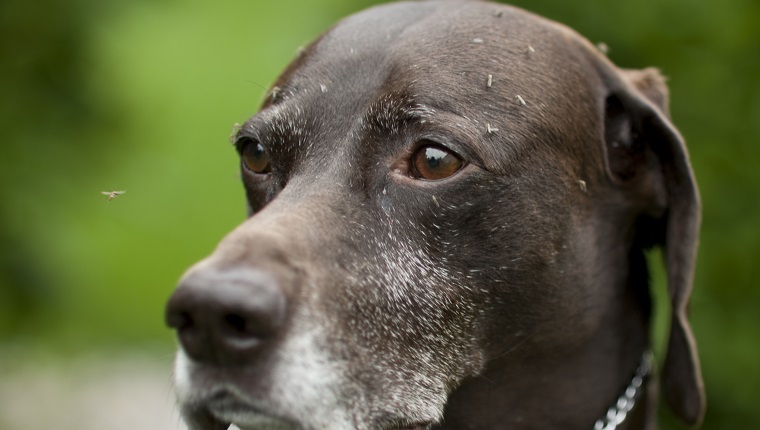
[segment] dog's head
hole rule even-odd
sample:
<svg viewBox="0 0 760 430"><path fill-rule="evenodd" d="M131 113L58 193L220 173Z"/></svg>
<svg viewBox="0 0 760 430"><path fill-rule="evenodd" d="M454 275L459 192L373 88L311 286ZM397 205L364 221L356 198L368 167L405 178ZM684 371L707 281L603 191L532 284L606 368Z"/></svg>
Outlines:
<svg viewBox="0 0 760 430"><path fill-rule="evenodd" d="M278 79L261 110L234 135L251 216L222 241L215 252L188 272L170 300L166 317L181 341L174 378L185 419L193 430L225 428L232 422L245 429L422 429L433 425L460 428L589 428L626 386L642 352L649 348L650 295L643 251L659 244L665 247L674 320L664 372L665 395L685 421L699 422L704 403L696 353L686 318L699 220L698 196L682 140L667 118L667 91L658 72L619 70L585 40L565 27L514 8L482 2L439 1L389 4L346 18L302 52Z"/></svg>

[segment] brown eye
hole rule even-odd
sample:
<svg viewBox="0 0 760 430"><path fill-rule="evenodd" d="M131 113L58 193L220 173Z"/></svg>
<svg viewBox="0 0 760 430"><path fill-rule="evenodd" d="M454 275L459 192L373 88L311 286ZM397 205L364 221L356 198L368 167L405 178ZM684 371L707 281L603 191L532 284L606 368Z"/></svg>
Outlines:
<svg viewBox="0 0 760 430"><path fill-rule="evenodd" d="M271 172L269 158L262 144L254 141L251 141L243 148L242 157L243 162L246 168L252 172L262 174Z"/></svg>
<svg viewBox="0 0 760 430"><path fill-rule="evenodd" d="M428 180L440 180L451 176L457 172L463 167L464 163L459 156L449 150L437 145L427 145L419 148L414 154L412 158L411 175L416 178Z"/></svg>

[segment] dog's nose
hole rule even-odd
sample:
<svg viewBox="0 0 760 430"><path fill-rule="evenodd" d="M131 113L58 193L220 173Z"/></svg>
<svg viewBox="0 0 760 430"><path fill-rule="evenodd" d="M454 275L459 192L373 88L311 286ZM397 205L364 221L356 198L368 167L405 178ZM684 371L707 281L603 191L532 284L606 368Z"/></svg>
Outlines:
<svg viewBox="0 0 760 430"><path fill-rule="evenodd" d="M166 323L175 330L183 349L193 360L203 363L224 366L243 364L272 337L276 334L285 320L286 308L286 297L276 279L267 272L249 269L228 269L204 268L190 274L182 281L168 301L166 313Z"/></svg>

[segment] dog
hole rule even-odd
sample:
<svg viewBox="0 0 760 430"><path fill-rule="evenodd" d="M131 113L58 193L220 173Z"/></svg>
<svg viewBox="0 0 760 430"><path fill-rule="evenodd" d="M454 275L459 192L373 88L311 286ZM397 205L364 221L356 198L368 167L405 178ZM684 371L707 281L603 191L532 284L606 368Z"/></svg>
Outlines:
<svg viewBox="0 0 760 430"><path fill-rule="evenodd" d="M167 302L166 319L181 343L173 374L181 415L191 430L254 429L308 430L539 429L653 429L660 388L676 416L696 427L704 415L705 399L697 352L687 317L700 221L699 197L684 141L669 119L667 87L657 69L629 70L616 67L595 46L569 28L512 6L478 1L441 0L393 3L374 7L343 20L302 51L275 82L260 111L237 130L232 139L239 154L250 216L219 243L217 250L186 273ZM655 246L663 248L672 316L664 363L656 373L650 352L652 305L645 252Z"/></svg>

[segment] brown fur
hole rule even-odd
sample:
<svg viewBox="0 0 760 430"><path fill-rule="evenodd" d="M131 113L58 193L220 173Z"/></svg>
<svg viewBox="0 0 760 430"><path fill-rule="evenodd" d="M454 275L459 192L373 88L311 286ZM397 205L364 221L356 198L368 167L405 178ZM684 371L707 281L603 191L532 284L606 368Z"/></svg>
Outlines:
<svg viewBox="0 0 760 430"><path fill-rule="evenodd" d="M433 1L383 5L345 19L306 49L280 77L262 109L236 135L238 150L260 143L271 161L271 174L242 173L252 216L226 237L208 259L189 271L169 302L167 317L184 346L177 367L179 400L191 429L223 428L232 421L244 428L361 429L590 429L627 386L643 352L650 347L651 304L645 250L658 245L665 249L674 320L662 377L666 399L685 422L698 425L705 407L699 364L685 313L692 283L699 219L699 199L683 141L668 117L666 84L657 70L621 70L571 29L515 8L485 2ZM458 154L466 166L442 181L424 181L410 176L410 157L421 145L431 141ZM641 400L620 429L641 429L654 427L654 382L647 384L648 401Z"/></svg>

